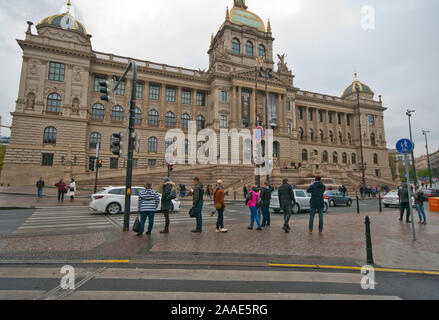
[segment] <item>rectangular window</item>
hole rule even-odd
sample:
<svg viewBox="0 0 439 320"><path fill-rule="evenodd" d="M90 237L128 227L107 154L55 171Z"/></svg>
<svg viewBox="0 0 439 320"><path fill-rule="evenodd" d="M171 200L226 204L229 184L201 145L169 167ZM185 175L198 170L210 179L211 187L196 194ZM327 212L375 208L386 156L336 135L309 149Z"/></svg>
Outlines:
<svg viewBox="0 0 439 320"><path fill-rule="evenodd" d="M228 92L226 91L221 91L221 101L223 102L227 102L228 100Z"/></svg>
<svg viewBox="0 0 439 320"><path fill-rule="evenodd" d="M227 116L223 115L221 115L220 118L220 127L222 128L226 128L228 127L227 120Z"/></svg>
<svg viewBox="0 0 439 320"><path fill-rule="evenodd" d="M65 71L65 65L60 63L52 62L50 62L49 73L49 80L59 81L62 82L64 81Z"/></svg>
<svg viewBox="0 0 439 320"><path fill-rule="evenodd" d="M119 158L110 158L110 169L118 169L119 165Z"/></svg>
<svg viewBox="0 0 439 320"><path fill-rule="evenodd" d="M42 157L42 166L53 166L53 164L54 154L44 154L43 152Z"/></svg>
<svg viewBox="0 0 439 320"><path fill-rule="evenodd" d="M169 102L176 102L177 90L173 88L166 88L166 101Z"/></svg>
<svg viewBox="0 0 439 320"><path fill-rule="evenodd" d="M298 110L298 116L299 120L303 120L303 107L299 107Z"/></svg>
<svg viewBox="0 0 439 320"><path fill-rule="evenodd" d="M156 160L154 159L149 159L148 162L148 167L155 167L156 165Z"/></svg>
<svg viewBox="0 0 439 320"><path fill-rule="evenodd" d="M308 119L309 121L313 121L313 110L311 109L309 109L308 114Z"/></svg>
<svg viewBox="0 0 439 320"><path fill-rule="evenodd" d="M333 113L332 112L328 112L328 122L332 124L333 122Z"/></svg>
<svg viewBox="0 0 439 320"><path fill-rule="evenodd" d="M337 114L338 118L338 124L341 125L342 123L342 114L340 113Z"/></svg>
<svg viewBox="0 0 439 320"><path fill-rule="evenodd" d="M375 116L373 115L369 115L369 126L373 127L374 125L375 127Z"/></svg>
<svg viewBox="0 0 439 320"><path fill-rule="evenodd" d="M182 93L182 103L185 104L191 104L191 93L192 92L183 90Z"/></svg>
<svg viewBox="0 0 439 320"><path fill-rule="evenodd" d="M149 99L152 100L159 100L160 94L160 86L154 85L150 85L149 90Z"/></svg>
<svg viewBox="0 0 439 320"><path fill-rule="evenodd" d="M116 91L115 92L116 95L119 95L124 96L125 94L125 80L123 80L119 85ZM117 85L117 82L116 83Z"/></svg>
<svg viewBox="0 0 439 320"><path fill-rule="evenodd" d="M133 159L132 164L132 168L134 169L138 168L138 159Z"/></svg>
<svg viewBox="0 0 439 320"><path fill-rule="evenodd" d="M205 106L205 93L202 92L198 92L196 98L196 102L197 106Z"/></svg>
<svg viewBox="0 0 439 320"><path fill-rule="evenodd" d="M286 103L286 107L287 111L290 111L291 109L291 104L289 101Z"/></svg>
<svg viewBox="0 0 439 320"><path fill-rule="evenodd" d="M323 112L324 111L320 110L318 112L318 120L319 122L323 122Z"/></svg>
<svg viewBox="0 0 439 320"><path fill-rule="evenodd" d="M142 99L143 97L143 93L144 83L142 82L138 82L136 88L136 98L138 99Z"/></svg>
<svg viewBox="0 0 439 320"><path fill-rule="evenodd" d="M106 77L100 76L95 76L94 88L94 92L100 92L100 86L99 82L104 81L108 80L107 79Z"/></svg>
<svg viewBox="0 0 439 320"><path fill-rule="evenodd" d="M96 157L89 157L89 170L91 171L95 171L95 163Z"/></svg>
<svg viewBox="0 0 439 320"><path fill-rule="evenodd" d="M347 115L347 119L346 117L347 122L347 126L350 126L351 120L351 115Z"/></svg>

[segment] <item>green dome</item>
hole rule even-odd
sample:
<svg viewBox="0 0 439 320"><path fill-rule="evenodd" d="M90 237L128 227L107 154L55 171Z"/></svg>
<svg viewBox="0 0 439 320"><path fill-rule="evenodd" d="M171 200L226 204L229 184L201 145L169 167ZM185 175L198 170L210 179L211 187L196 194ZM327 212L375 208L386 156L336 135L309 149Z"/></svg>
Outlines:
<svg viewBox="0 0 439 320"><path fill-rule="evenodd" d="M61 14L57 14L44 18L36 27L42 26L46 26L48 25L64 29L77 31L84 36L88 36L87 32L84 26L78 21L70 14L70 7L71 5L69 0L67 6L67 11Z"/></svg>

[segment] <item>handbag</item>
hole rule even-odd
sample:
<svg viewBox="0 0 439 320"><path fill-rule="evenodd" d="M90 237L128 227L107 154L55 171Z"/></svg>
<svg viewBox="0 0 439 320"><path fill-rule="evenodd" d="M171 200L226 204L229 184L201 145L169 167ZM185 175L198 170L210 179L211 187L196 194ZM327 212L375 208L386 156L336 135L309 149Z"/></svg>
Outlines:
<svg viewBox="0 0 439 320"><path fill-rule="evenodd" d="M133 232L139 233L140 229L140 221L139 216L137 216L134 222L132 230L133 230Z"/></svg>
<svg viewBox="0 0 439 320"><path fill-rule="evenodd" d="M70 192L74 192L75 190L72 186L70 189Z"/></svg>
<svg viewBox="0 0 439 320"><path fill-rule="evenodd" d="M196 207L192 207L194 208L191 208L189 212L189 216L192 218L194 218L198 217L198 211Z"/></svg>

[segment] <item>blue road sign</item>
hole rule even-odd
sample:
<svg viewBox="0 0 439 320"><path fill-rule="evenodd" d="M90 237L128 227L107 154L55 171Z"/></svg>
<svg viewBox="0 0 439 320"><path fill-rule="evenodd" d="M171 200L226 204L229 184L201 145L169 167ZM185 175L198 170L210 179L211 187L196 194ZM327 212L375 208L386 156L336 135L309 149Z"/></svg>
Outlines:
<svg viewBox="0 0 439 320"><path fill-rule="evenodd" d="M263 136L264 132L263 128L259 126L255 131L255 134L256 142L259 143L262 141Z"/></svg>
<svg viewBox="0 0 439 320"><path fill-rule="evenodd" d="M402 139L397 142L396 147L397 151L402 154L407 154L413 151L414 147L414 143L409 139Z"/></svg>

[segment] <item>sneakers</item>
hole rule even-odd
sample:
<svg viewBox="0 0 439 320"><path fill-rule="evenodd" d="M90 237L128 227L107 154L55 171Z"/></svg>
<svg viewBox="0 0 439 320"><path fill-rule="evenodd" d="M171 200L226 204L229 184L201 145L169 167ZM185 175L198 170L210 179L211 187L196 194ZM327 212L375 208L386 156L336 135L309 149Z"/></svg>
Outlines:
<svg viewBox="0 0 439 320"><path fill-rule="evenodd" d="M216 229L216 233L220 233L221 231L221 229Z"/></svg>
<svg viewBox="0 0 439 320"><path fill-rule="evenodd" d="M163 230L159 232L162 234L167 234L170 232L166 229Z"/></svg>
<svg viewBox="0 0 439 320"><path fill-rule="evenodd" d="M262 228L257 228L257 231L262 231Z"/></svg>
<svg viewBox="0 0 439 320"><path fill-rule="evenodd" d="M291 232L290 231L287 226L283 226L282 229L287 233Z"/></svg>
<svg viewBox="0 0 439 320"><path fill-rule="evenodd" d="M220 228L220 232L224 233L228 232L228 229L224 228L222 228L221 230Z"/></svg>

